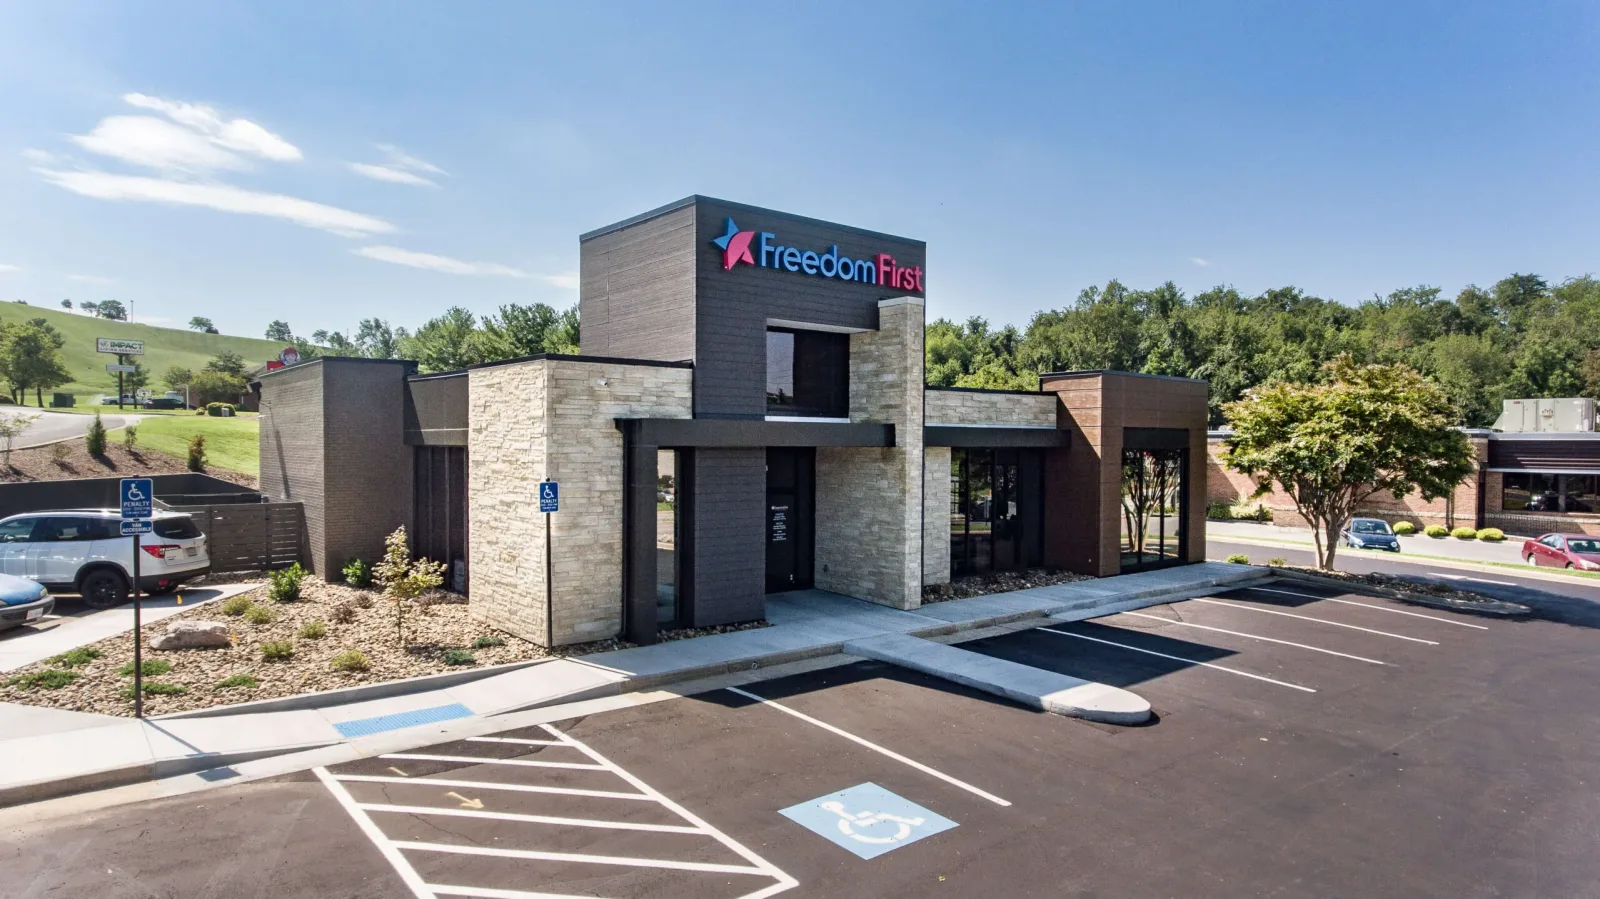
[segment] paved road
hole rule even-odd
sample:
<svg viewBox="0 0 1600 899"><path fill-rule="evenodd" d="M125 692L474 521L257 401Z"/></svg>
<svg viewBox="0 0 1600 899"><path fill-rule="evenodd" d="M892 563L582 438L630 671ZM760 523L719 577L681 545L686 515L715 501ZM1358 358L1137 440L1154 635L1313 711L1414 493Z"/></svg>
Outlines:
<svg viewBox="0 0 1600 899"><path fill-rule="evenodd" d="M1119 728L1034 713L959 687L877 663L863 663L352 762L324 770L0 831L0 892L6 896L365 897L692 897L841 896L1058 897L1595 896L1600 877L1594 785L1600 781L1600 716L1582 713L1600 701L1592 671L1600 630L1548 621L1480 618L1284 583L962 645L977 652L1129 687L1150 699L1160 716L1151 726ZM893 794L834 793L867 786Z"/></svg>
<svg viewBox="0 0 1600 899"><path fill-rule="evenodd" d="M1443 579L1467 589L1481 590L1494 596L1496 587L1526 588L1574 598L1600 602L1600 581L1589 584L1524 576L1515 568L1499 568L1477 571L1432 564L1426 560L1410 559L1405 555L1340 548L1335 557L1335 568L1353 573L1382 573ZM1242 554L1259 563L1273 557L1282 557L1294 565L1315 567L1315 553L1310 550L1213 539L1207 536L1207 555L1214 559L1223 559L1232 554ZM1518 599L1509 595L1503 598Z"/></svg>
<svg viewBox="0 0 1600 899"><path fill-rule="evenodd" d="M86 432L93 419L92 415L26 408L10 407L0 410L0 414L19 414L35 418L26 431L15 440L14 449L20 449L45 444L71 437L81 436ZM102 413L102 422L107 429L119 428L131 422L138 422L143 416L132 414L114 415L115 407L107 407L111 412Z"/></svg>

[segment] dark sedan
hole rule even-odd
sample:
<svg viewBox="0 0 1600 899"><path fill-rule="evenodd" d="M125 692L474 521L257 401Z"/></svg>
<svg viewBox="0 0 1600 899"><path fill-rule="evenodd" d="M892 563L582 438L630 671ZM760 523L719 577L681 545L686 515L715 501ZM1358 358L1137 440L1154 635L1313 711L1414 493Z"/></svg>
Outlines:
<svg viewBox="0 0 1600 899"><path fill-rule="evenodd" d="M1399 540L1384 520L1370 518L1354 518L1341 532L1341 538L1347 546L1353 548L1376 549L1399 553L1400 549Z"/></svg>
<svg viewBox="0 0 1600 899"><path fill-rule="evenodd" d="M1554 533L1523 541L1522 557L1530 565L1589 571L1600 571L1600 538L1582 534L1566 534Z"/></svg>

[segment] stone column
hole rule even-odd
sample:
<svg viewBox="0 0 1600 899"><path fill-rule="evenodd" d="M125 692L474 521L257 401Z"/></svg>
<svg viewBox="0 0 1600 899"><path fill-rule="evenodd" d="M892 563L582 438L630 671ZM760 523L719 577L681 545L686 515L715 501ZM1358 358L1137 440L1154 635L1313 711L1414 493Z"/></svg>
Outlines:
<svg viewBox="0 0 1600 899"><path fill-rule="evenodd" d="M850 336L850 417L853 422L893 423L896 446L884 448L821 448L817 449L816 586L902 609L919 607L923 574L923 409L925 304L921 298L903 297L879 302L879 330Z"/></svg>

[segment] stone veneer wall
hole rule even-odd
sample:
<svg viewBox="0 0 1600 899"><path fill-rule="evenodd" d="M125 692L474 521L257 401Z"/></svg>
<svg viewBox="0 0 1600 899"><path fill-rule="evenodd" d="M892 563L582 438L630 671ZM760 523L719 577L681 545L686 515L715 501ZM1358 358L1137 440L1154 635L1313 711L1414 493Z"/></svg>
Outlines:
<svg viewBox="0 0 1600 899"><path fill-rule="evenodd" d="M850 419L859 422L886 422L895 425L895 446L882 448L822 447L816 453L816 543L814 580L817 587L904 609L919 607L922 581L924 340L925 306L922 299L909 297L880 301L878 331L853 334L850 340Z"/></svg>
<svg viewBox="0 0 1600 899"><path fill-rule="evenodd" d="M622 622L622 518L623 476L622 437L613 420L620 417L690 418L692 393L690 369L576 360L535 360L469 371L468 507L472 586L469 610L475 619L545 646L585 642L617 636ZM548 477L560 483L562 511L553 515L553 641L545 629L545 517L537 513L538 482Z"/></svg>
<svg viewBox="0 0 1600 899"><path fill-rule="evenodd" d="M991 392L927 389L925 403L925 416L927 425L992 425L996 426L1056 428L1058 399L1054 394L1029 395L1013 392Z"/></svg>
<svg viewBox="0 0 1600 899"><path fill-rule="evenodd" d="M924 507L922 557L923 585L945 584L951 582L951 530L952 512L950 506L952 463L952 450L948 447L925 447L924 454L923 501Z"/></svg>

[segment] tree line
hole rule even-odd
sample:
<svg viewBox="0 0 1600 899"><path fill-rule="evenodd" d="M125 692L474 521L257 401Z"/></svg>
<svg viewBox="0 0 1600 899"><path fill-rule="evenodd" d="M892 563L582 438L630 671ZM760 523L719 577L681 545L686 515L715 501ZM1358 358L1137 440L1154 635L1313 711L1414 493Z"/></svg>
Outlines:
<svg viewBox="0 0 1600 899"><path fill-rule="evenodd" d="M1552 284L1534 274L1514 274L1488 287L1468 286L1451 299L1429 286L1404 288L1352 307L1287 286L1249 297L1222 285L1189 298L1170 281L1151 290L1134 290L1117 281L1083 290L1070 307L1037 312L1024 330L1009 325L993 331L986 319L974 316L961 325L941 318L926 327L927 382L936 386L1036 389L1040 372L1105 369L1207 379L1210 385L1210 424L1223 424L1222 405L1240 399L1251 386L1294 382L1317 383L1329 377L1325 364L1345 353L1357 364L1403 364L1419 371L1446 393L1457 425L1483 427L1493 422L1506 398L1600 395L1600 281L1589 275Z"/></svg>
<svg viewBox="0 0 1600 899"><path fill-rule="evenodd" d="M452 307L414 330L393 326L381 318L362 319L352 333L316 329L308 338L296 336L288 323L280 320L270 323L264 336L294 346L303 360L321 355L414 360L425 373L455 370L466 366L545 353L578 353L579 336L578 307L559 310L543 303L502 305L495 314L480 317L463 307Z"/></svg>

